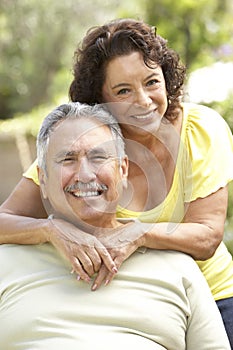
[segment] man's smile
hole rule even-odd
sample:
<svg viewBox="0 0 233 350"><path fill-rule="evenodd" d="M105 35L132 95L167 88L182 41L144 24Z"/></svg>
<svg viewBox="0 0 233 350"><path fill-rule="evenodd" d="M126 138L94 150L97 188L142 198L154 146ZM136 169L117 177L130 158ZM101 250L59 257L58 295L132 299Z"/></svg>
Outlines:
<svg viewBox="0 0 233 350"><path fill-rule="evenodd" d="M76 183L65 187L65 192L69 193L76 197L81 198L90 197L94 197L99 196L103 194L103 192L107 191L108 187L107 186L103 184L99 184L94 182L88 183L78 182Z"/></svg>
<svg viewBox="0 0 233 350"><path fill-rule="evenodd" d="M102 192L100 191L90 191L86 192L82 191L79 191L71 193L76 197L81 198L87 197L98 196L102 194Z"/></svg>

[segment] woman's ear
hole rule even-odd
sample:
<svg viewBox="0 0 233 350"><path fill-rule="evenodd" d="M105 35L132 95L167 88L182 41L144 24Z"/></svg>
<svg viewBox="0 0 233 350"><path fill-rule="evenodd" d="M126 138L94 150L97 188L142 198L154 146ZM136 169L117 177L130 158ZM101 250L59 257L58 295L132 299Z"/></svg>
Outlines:
<svg viewBox="0 0 233 350"><path fill-rule="evenodd" d="M46 199L48 198L46 188L46 181L47 177L43 169L37 166L38 179L39 179L41 193L43 198Z"/></svg>

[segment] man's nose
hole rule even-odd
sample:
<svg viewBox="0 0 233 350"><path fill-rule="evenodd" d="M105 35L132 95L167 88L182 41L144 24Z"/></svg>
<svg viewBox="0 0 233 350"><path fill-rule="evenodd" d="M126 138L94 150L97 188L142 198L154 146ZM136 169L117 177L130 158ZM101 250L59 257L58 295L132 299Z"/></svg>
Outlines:
<svg viewBox="0 0 233 350"><path fill-rule="evenodd" d="M152 101L151 97L150 97L149 93L142 88L139 88L135 93L135 104L136 104L142 107L147 108L151 105Z"/></svg>
<svg viewBox="0 0 233 350"><path fill-rule="evenodd" d="M80 181L84 183L86 183L92 181L96 179L96 174L94 168L86 158L85 157L80 160L79 161L76 167L74 176L74 180L76 181Z"/></svg>

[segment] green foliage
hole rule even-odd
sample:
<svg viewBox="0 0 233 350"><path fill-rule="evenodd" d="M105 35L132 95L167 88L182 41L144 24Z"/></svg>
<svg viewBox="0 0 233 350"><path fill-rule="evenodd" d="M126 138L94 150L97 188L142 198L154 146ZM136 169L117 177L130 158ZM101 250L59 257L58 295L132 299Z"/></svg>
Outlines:
<svg viewBox="0 0 233 350"><path fill-rule="evenodd" d="M60 53L63 49L62 41L66 40L65 22L62 16L62 12L59 8L44 7L44 1L37 1L13 1L3 2L3 6L4 14L1 28L5 33L0 42L2 55L0 70L2 84L0 92L2 118L19 110L23 111L31 109L35 105L42 102L47 93L47 89L56 70L60 68L62 63ZM55 27L55 31L50 29Z"/></svg>
<svg viewBox="0 0 233 350"><path fill-rule="evenodd" d="M231 59L233 52L233 28L232 24L233 4L231 0L198 0L181 0L176 2L172 0L144 0L145 12L145 20L152 25L155 25L158 29L158 33L168 39L170 46L176 50L180 54L183 61L190 71L198 67L210 64L214 61L222 59Z"/></svg>
<svg viewBox="0 0 233 350"><path fill-rule="evenodd" d="M74 50L87 28L93 25L104 22L107 16L111 16L117 0L112 0L104 2L101 0L68 0L64 1L44 0L0 0L0 50L1 54L0 67L0 119L5 119L11 117L18 112L26 112L40 104L47 103L52 100L54 94L67 94L70 78L67 73L67 79L62 86L61 80L56 77L58 72L66 70L69 72L72 66L72 58Z"/></svg>
<svg viewBox="0 0 233 350"><path fill-rule="evenodd" d="M210 63L219 59L232 59L233 35L232 19L233 9L233 4L231 0L202 0L198 1L190 0L181 0L177 2L170 0L132 0L128 2L121 0L67 0L63 2L51 0L0 0L0 50L1 54L0 67L0 119L10 118L18 112L27 112L36 106L53 100L54 94L66 94L69 86L73 52L78 43L88 28L97 24L101 24L115 17L127 17L142 18L149 23L158 27L158 33L166 37L169 41L170 45L178 51L190 70Z"/></svg>
<svg viewBox="0 0 233 350"><path fill-rule="evenodd" d="M230 94L226 100L222 101L214 101L206 105L216 110L220 115L222 115L225 120L226 120L230 127L232 132L233 132L233 102L232 104L233 97L233 93L231 94Z"/></svg>
<svg viewBox="0 0 233 350"><path fill-rule="evenodd" d="M224 118L227 122L230 127L232 132L233 132L233 103L232 105L233 94L232 94L224 101L216 102L214 101L208 104L208 106L214 109L220 113ZM233 232L233 180L229 185L229 201L227 217L227 228Z"/></svg>
<svg viewBox="0 0 233 350"><path fill-rule="evenodd" d="M13 136L19 133L30 137L36 137L41 124L46 115L54 108L58 105L67 102L67 97L61 97L60 99L56 99L53 104L47 104L38 106L34 108L28 113L21 113L14 116L14 118L0 121L0 133L2 137L15 137Z"/></svg>

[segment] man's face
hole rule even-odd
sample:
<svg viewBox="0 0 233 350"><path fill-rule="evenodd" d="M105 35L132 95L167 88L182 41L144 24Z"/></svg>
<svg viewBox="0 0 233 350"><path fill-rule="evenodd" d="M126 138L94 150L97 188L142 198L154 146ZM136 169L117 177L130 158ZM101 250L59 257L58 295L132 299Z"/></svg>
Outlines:
<svg viewBox="0 0 233 350"><path fill-rule="evenodd" d="M115 219L115 215L116 207L119 201L119 197L122 191L122 180L126 180L128 166L127 159L121 160L121 165L117 156L115 142L108 127L87 118L69 119L59 124L51 135L49 143L46 162L47 166L47 175L40 168L39 175L43 196L48 199L54 211L58 216L73 221L82 221L93 226L110 227Z"/></svg>

